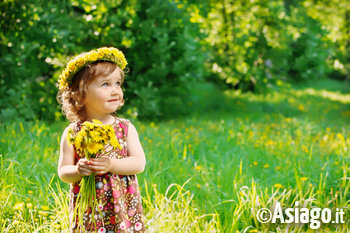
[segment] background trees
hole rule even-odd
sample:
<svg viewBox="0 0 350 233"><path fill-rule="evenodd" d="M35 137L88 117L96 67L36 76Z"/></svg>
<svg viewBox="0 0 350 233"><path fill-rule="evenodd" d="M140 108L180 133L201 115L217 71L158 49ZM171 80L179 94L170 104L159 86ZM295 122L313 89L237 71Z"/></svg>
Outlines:
<svg viewBox="0 0 350 233"><path fill-rule="evenodd" d="M102 46L116 46L126 54L130 69L125 86L127 105L121 110L128 114L137 114L141 118L164 117L181 114L186 114L199 104L200 95L215 88L206 83L211 82L224 89L233 88L245 91L264 92L281 81L297 81L330 77L344 80L349 79L350 61L349 49L350 23L350 4L343 0L321 1L308 0L300 1L285 1L281 0L269 1L230 1L158 0L150 2L145 0L95 1L75 0L58 2L37 0L26 2L13 0L0 3L1 25L0 38L0 119L20 118L53 120L62 117L55 98L57 90L55 86L58 75L69 58L81 52ZM208 101L206 107L216 105Z"/></svg>

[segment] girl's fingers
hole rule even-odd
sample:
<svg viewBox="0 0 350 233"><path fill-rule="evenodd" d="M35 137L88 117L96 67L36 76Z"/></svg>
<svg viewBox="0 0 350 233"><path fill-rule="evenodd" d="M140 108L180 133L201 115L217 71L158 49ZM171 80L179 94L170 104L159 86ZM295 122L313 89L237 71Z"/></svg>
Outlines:
<svg viewBox="0 0 350 233"><path fill-rule="evenodd" d="M105 174L107 172L103 170L99 171L94 172L97 174Z"/></svg>
<svg viewBox="0 0 350 233"><path fill-rule="evenodd" d="M92 170L87 167L83 166L80 166L79 169L78 168L80 174L85 175L90 175L92 172Z"/></svg>
<svg viewBox="0 0 350 233"><path fill-rule="evenodd" d="M104 163L98 160L90 160L89 163L91 165L99 164Z"/></svg>
<svg viewBox="0 0 350 233"><path fill-rule="evenodd" d="M102 174L106 173L106 169L103 167L95 166L91 167L90 165L90 169L93 170L91 171L97 174Z"/></svg>
<svg viewBox="0 0 350 233"><path fill-rule="evenodd" d="M89 169L90 169L94 171L99 171L104 169L104 167L100 166L91 166L90 164Z"/></svg>

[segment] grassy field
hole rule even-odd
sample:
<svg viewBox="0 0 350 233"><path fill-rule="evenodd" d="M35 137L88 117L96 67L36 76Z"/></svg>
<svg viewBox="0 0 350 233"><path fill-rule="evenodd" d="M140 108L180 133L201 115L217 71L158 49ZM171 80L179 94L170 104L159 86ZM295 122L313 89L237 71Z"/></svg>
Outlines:
<svg viewBox="0 0 350 233"><path fill-rule="evenodd" d="M321 231L346 232L349 226L350 188L349 150L350 146L350 89L348 84L327 80L321 80L314 83L304 83L298 86L282 83L264 95L256 95L231 91L226 93L223 99L204 93L204 98L194 104L194 108L210 103L211 108L189 117L182 117L160 122L143 122L132 120L138 131L146 154L147 164L144 173L138 175L148 232L292 232L305 232L310 230L309 224L297 225L259 223L256 216L257 211L263 207L271 208L277 201L281 202L283 207L292 207L296 200L304 207L343 208L347 217L344 224L321 224ZM67 195L68 185L59 181L56 170L58 157L60 136L67 122L58 122L52 125L42 122L16 123L1 123L0 130L0 167L0 232L64 232L68 226L67 220L68 202Z"/></svg>

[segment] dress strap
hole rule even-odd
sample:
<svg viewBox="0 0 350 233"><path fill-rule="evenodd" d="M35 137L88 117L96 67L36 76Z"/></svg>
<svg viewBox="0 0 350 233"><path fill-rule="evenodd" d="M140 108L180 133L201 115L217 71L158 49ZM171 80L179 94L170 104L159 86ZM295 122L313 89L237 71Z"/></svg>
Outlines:
<svg viewBox="0 0 350 233"><path fill-rule="evenodd" d="M128 135L128 132L129 120L125 120L125 124L124 133L126 139Z"/></svg>

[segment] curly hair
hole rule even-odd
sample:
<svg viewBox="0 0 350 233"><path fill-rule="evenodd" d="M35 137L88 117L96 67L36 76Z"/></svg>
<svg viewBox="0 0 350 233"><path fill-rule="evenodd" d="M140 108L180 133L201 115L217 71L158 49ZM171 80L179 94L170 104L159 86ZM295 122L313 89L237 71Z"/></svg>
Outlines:
<svg viewBox="0 0 350 233"><path fill-rule="evenodd" d="M84 101L86 95L87 87L92 81L99 77L107 76L109 74L115 71L115 69L119 69L121 77L121 84L123 84L125 76L123 70L119 68L116 64L106 61L98 61L87 66L80 70L74 77L71 86L63 90L59 90L57 96L57 100L62 106L62 112L67 118L70 122L74 122L78 120L86 120L86 115ZM117 110L119 110L124 104L124 97L121 104Z"/></svg>

